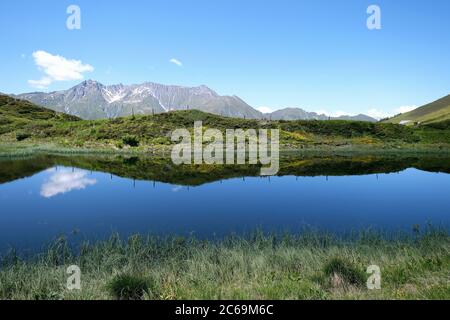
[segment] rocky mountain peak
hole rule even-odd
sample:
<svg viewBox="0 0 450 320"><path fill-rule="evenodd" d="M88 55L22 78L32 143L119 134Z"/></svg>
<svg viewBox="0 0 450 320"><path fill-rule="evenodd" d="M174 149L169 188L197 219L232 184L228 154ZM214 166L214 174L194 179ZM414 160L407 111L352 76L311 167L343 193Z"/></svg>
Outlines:
<svg viewBox="0 0 450 320"><path fill-rule="evenodd" d="M48 93L30 93L17 96L53 110L68 113L86 119L112 118L137 114L152 114L178 110L195 109L223 116L253 119L269 118L273 120L326 120L330 117L312 112L308 112L298 108L288 108L276 111L270 114L263 114L250 106L244 101L235 95L229 96L221 96L205 85L191 87L161 84L150 82L134 85L127 85L119 84L106 86L94 80L89 79L67 90ZM358 116L354 117L347 117L351 120L375 121L376 120L366 116Z"/></svg>

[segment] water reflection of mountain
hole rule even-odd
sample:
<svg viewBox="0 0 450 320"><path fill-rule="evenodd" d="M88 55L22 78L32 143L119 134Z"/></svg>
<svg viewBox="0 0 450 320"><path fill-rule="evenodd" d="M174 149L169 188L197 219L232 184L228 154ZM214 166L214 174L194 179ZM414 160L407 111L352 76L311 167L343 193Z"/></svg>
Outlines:
<svg viewBox="0 0 450 320"><path fill-rule="evenodd" d="M6 159L0 160L0 184L31 176L46 169L56 166L76 167L81 169L104 172L130 179L155 181L180 185L194 186L225 179L249 176L259 176L260 167L255 165L185 165L177 166L172 163L170 158L150 157L100 156L68 156L38 155L33 157L18 159ZM404 156L400 155L378 156L365 156L361 155L355 156L303 156L291 155L281 155L279 176L291 175L300 176L332 176L357 175L398 172L410 168L415 168L426 171L450 173L450 157L440 156Z"/></svg>

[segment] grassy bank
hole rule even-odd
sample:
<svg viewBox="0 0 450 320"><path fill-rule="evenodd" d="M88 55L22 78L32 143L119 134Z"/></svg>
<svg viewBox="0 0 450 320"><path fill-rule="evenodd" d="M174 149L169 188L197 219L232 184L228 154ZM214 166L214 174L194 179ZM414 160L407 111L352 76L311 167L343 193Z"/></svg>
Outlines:
<svg viewBox="0 0 450 320"><path fill-rule="evenodd" d="M76 250L71 250L64 239L58 240L41 254L24 262L13 253L3 257L0 273L0 299L235 299L450 299L450 238L448 233L443 231L431 231L421 232L417 229L414 235L398 237L391 239L375 233L361 233L345 240L314 232L309 232L298 235L265 235L258 232L246 237L232 237L212 242L194 239L142 237L135 236L123 241L114 235L109 240L92 244L85 244ZM66 287L66 267L74 264L81 268L82 290L69 291ZM378 265L381 269L381 290L368 290L366 286L368 265Z"/></svg>
<svg viewBox="0 0 450 320"><path fill-rule="evenodd" d="M71 147L48 142L22 143L11 141L7 142L0 142L0 158L9 158L42 154L67 155L128 155L145 156L152 155L169 157L172 150L172 145L158 145L144 146L132 148L127 147L120 149L106 146L88 147ZM337 155L341 156L364 155L386 155L395 154L406 155L410 154L415 155L425 155L429 154L442 155L446 155L450 154L450 147L443 147L443 145L412 144L403 146L387 145L379 145L375 146L359 145L343 145L339 146L319 145L306 146L299 148L281 146L280 153L295 153L301 155Z"/></svg>
<svg viewBox="0 0 450 320"><path fill-rule="evenodd" d="M18 142L13 139L5 140L0 135L0 158L13 158L40 155L40 154L82 156L84 155L125 156L147 156L170 157L172 150L172 144L154 145L140 145L136 147L127 146L120 148L114 147L113 145L79 146L72 146L50 141L32 141L30 140ZM322 144L321 143L297 146L283 144L279 146L281 155L286 154L294 154L307 157L314 156L355 156L366 155L380 156L399 155L403 156L412 155L430 155L443 156L450 155L450 144L426 144L422 143L412 144L395 144L389 143L367 144L353 144L351 143L339 145Z"/></svg>

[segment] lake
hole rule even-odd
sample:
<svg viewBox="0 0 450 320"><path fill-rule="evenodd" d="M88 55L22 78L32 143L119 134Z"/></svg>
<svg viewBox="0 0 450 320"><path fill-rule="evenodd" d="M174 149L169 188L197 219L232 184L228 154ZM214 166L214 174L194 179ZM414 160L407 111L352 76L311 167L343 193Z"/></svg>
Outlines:
<svg viewBox="0 0 450 320"><path fill-rule="evenodd" d="M195 235L202 238L222 237L234 233L246 233L259 229L276 232L299 231L309 228L337 233L344 233L369 228L387 231L411 231L414 225L424 227L428 224L448 228L450 224L450 159L445 157L401 156L308 156L282 155L279 176L259 177L259 167L246 165L236 166L174 166L169 159L153 157L109 156L59 156L43 155L21 158L0 160L0 252L12 247L23 250L37 249L62 234L75 241L87 239L103 239L115 232L125 236L136 233L164 235Z"/></svg>

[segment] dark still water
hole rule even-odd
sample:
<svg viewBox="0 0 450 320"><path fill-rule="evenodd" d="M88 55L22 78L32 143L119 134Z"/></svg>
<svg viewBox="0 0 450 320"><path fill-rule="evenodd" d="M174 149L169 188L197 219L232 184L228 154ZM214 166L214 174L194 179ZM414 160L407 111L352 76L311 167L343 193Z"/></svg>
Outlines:
<svg viewBox="0 0 450 320"><path fill-rule="evenodd" d="M431 224L448 228L450 224L450 173L449 158L385 157L329 157L309 158L294 156L282 158L279 176L268 178L259 177L259 168L247 166L204 166L176 167L167 159L124 157L62 157L41 156L26 159L0 160L0 251L12 247L23 249L38 248L61 234L78 239L102 239L117 231L124 236L136 233L170 234L187 235L193 233L200 237L218 237L232 233L249 232L258 228L270 231L297 231L307 227L335 232L344 232L367 228L410 231L413 225Z"/></svg>

